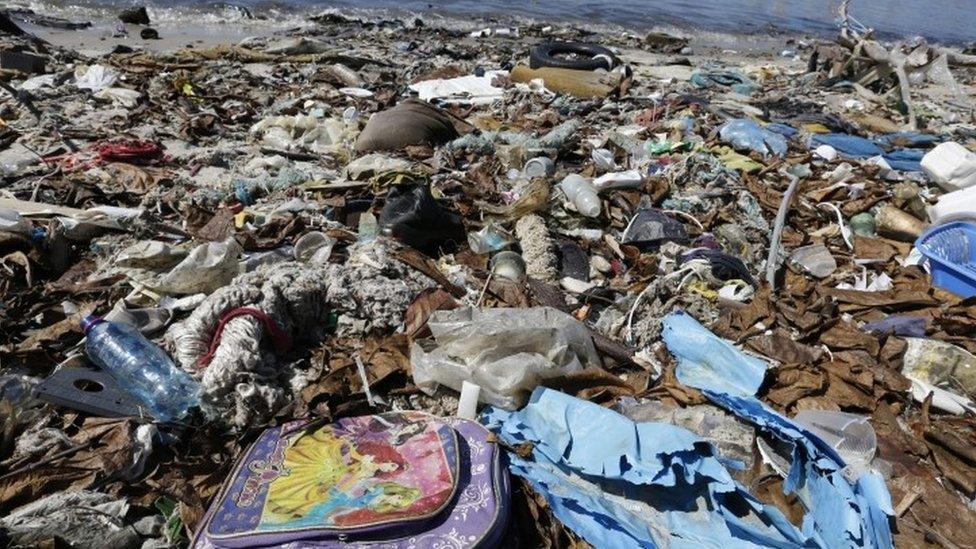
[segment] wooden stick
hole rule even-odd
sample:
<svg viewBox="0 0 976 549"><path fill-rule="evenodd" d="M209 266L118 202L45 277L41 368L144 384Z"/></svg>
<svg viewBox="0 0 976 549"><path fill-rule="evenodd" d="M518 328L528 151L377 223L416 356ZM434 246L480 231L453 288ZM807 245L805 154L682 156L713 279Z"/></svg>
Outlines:
<svg viewBox="0 0 976 549"><path fill-rule="evenodd" d="M799 187L800 178L791 174L788 174L791 180L790 184L783 196L775 221L773 232L770 243L769 253L767 258L766 275L766 281L770 285L771 289L775 289L775 276L777 268L777 259L781 242L781 237L788 211L794 195Z"/></svg>

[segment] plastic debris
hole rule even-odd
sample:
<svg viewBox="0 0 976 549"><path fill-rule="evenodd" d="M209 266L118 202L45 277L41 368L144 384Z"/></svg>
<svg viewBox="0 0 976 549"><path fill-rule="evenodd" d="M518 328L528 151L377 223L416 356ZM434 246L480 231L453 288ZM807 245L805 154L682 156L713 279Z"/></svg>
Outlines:
<svg viewBox="0 0 976 549"><path fill-rule="evenodd" d="M434 336L435 347L428 351L416 343L411 350L411 363L415 384L431 394L439 383L458 391L465 380L481 386L480 401L509 409L516 408L524 403L529 393L543 380L600 364L586 328L567 314L547 307L524 309L478 309L470 308L435 312L427 323Z"/></svg>
<svg viewBox="0 0 976 549"><path fill-rule="evenodd" d="M752 150L764 156L774 155L781 156L786 154L788 146L785 138L781 135L764 129L753 121L741 119L728 122L719 129L719 136L738 150Z"/></svg>

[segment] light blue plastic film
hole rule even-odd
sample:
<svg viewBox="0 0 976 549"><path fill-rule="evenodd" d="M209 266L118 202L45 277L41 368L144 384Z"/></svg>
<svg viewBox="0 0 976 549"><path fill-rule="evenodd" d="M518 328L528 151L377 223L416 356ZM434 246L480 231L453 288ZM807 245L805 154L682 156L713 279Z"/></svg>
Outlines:
<svg viewBox="0 0 976 549"><path fill-rule="evenodd" d="M733 479L726 468L715 458L711 445L685 429L662 423L637 423L611 410L552 390L538 388L525 408L514 413L493 407L486 412L483 420L509 444L534 443L533 454L529 461L510 454L511 472L529 480L538 492L546 498L558 518L594 546L602 548L631 547L786 547L817 546L816 542L806 539L779 511L758 501Z"/></svg>
<svg viewBox="0 0 976 549"><path fill-rule="evenodd" d="M678 360L677 378L683 383L701 390L709 399L770 435L793 446L792 464L784 486L786 493L795 493L807 510L803 526L803 534L822 543L825 539L831 547L891 548L890 518L893 514L889 494L882 480L875 474L864 474L853 487L840 472L846 465L834 449L815 435L765 405L754 396L762 381L765 364L744 354L729 343L717 337L684 312L676 312L663 320L663 338L669 350Z"/></svg>

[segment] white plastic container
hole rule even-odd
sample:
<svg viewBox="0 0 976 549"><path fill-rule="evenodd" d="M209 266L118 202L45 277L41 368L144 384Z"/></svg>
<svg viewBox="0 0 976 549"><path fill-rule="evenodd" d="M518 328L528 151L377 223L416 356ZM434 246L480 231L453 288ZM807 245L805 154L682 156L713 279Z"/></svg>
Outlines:
<svg viewBox="0 0 976 549"><path fill-rule="evenodd" d="M579 212L583 215L589 217L598 217L601 211L601 202L596 191L588 180L576 174L570 174L564 178L560 184L560 187Z"/></svg>
<svg viewBox="0 0 976 549"><path fill-rule="evenodd" d="M921 162L922 170L946 191L955 191L976 185L976 154L957 143L947 142L939 145L925 155Z"/></svg>
<svg viewBox="0 0 976 549"><path fill-rule="evenodd" d="M931 222L936 225L951 221L964 220L976 220L976 185L940 196L936 204L928 208L928 215Z"/></svg>

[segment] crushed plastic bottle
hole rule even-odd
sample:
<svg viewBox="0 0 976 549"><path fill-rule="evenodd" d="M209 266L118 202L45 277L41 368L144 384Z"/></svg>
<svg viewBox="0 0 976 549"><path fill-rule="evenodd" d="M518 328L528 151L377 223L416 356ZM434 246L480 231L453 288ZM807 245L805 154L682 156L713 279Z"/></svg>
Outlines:
<svg viewBox="0 0 976 549"><path fill-rule="evenodd" d="M521 173L528 179L541 178L550 178L555 172L555 165L551 158L543 156L533 158L526 162Z"/></svg>
<svg viewBox="0 0 976 549"><path fill-rule="evenodd" d="M609 172L596 178L592 183L593 187L600 191L612 189L633 188L640 188L643 184L643 178L639 170L630 170L618 172Z"/></svg>
<svg viewBox="0 0 976 549"><path fill-rule="evenodd" d="M591 154L592 159L597 170L602 173L613 171L617 169L617 165L613 153L607 149L594 149Z"/></svg>
<svg viewBox="0 0 976 549"><path fill-rule="evenodd" d="M579 212L583 215L589 217L598 217L601 211L601 202L595 190L590 183L584 178L575 174L570 174L564 178L560 184L560 187Z"/></svg>
<svg viewBox="0 0 976 549"><path fill-rule="evenodd" d="M178 420L186 415L191 408L200 404L201 389L198 383L186 373L177 367L165 351L146 338L135 328L126 324L110 322L90 314L81 323L86 336L85 352L89 359L113 376L120 386L139 399L155 418L164 421Z"/></svg>
<svg viewBox="0 0 976 549"><path fill-rule="evenodd" d="M470 249L475 253L480 254L490 253L501 250L509 246L514 242L514 238L503 229L493 222L488 222L485 227L476 232L470 232L467 236Z"/></svg>
<svg viewBox="0 0 976 549"><path fill-rule="evenodd" d="M526 267L525 262L521 255L513 251L504 251L493 256L490 262L490 268L493 275L500 278L517 282L523 282L526 276Z"/></svg>
<svg viewBox="0 0 976 549"><path fill-rule="evenodd" d="M819 410L804 410L797 413L793 420L818 436L837 451L847 464L847 476L855 479L869 467L877 449L877 440L876 433L866 417L848 413Z"/></svg>

